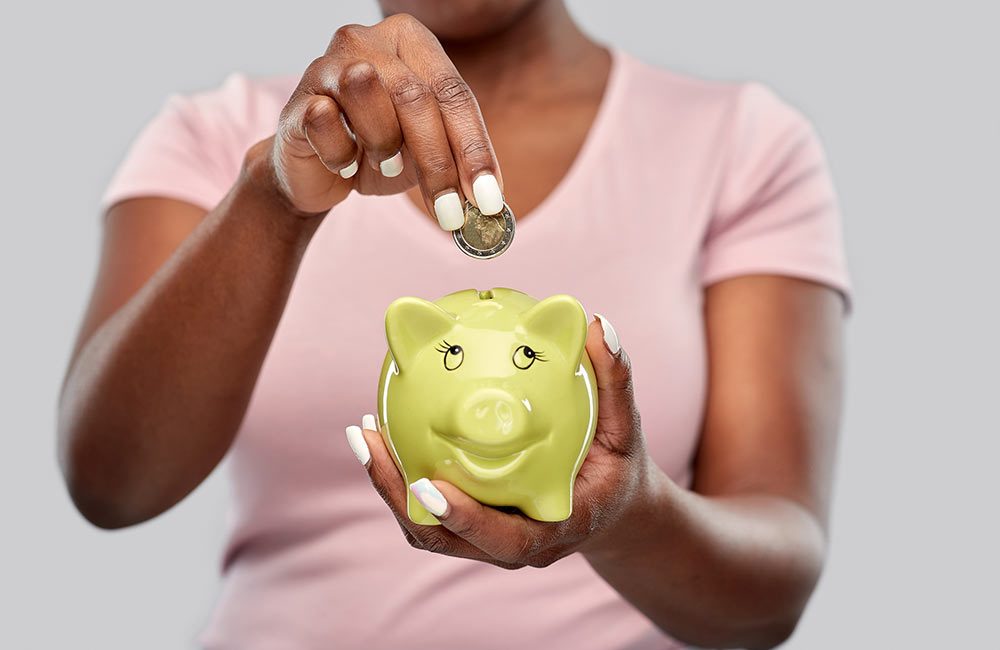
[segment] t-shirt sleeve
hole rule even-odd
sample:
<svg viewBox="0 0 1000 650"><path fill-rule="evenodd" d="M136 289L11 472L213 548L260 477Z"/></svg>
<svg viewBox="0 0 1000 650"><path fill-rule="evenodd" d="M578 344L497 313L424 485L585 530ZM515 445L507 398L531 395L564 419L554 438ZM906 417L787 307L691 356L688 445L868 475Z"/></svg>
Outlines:
<svg viewBox="0 0 1000 650"><path fill-rule="evenodd" d="M151 121L147 123L132 143L101 197L100 206L104 210L125 199L147 196L171 198L185 201L209 210L219 203L228 191L237 176L246 142L241 142L241 128L245 126L247 79L241 75L232 75L217 89L188 95L172 94Z"/></svg>
<svg viewBox="0 0 1000 650"><path fill-rule="evenodd" d="M793 276L824 284L840 292L849 308L851 290L844 252L840 210L821 143L812 125L795 109L782 101L770 90L760 84L747 84L741 87L731 116L729 149L717 198L704 243L702 262L702 282L704 286L736 276L761 273Z"/></svg>

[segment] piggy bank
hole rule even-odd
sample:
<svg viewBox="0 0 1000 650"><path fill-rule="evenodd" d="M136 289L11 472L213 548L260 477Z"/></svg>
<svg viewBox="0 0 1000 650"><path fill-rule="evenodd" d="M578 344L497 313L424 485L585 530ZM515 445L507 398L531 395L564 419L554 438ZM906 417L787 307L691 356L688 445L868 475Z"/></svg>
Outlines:
<svg viewBox="0 0 1000 650"><path fill-rule="evenodd" d="M485 505L516 507L527 516L540 521L562 521L571 515L574 480L588 452L596 427L598 402L593 368L584 348L588 324L585 310L575 298L559 294L540 301L514 289L496 288L487 291L463 290L431 302L413 297L401 297L388 307L385 319L388 347L377 391L380 432L407 485L422 477L448 481ZM414 523L432 525L440 523L407 491L408 516Z"/></svg>

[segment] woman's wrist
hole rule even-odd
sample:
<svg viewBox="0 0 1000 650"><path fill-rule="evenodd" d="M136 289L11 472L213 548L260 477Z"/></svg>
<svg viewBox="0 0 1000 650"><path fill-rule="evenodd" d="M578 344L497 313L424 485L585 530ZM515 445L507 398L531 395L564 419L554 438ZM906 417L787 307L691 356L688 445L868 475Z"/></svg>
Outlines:
<svg viewBox="0 0 1000 650"><path fill-rule="evenodd" d="M329 211L314 213L305 213L295 207L282 190L274 169L273 136L251 146L245 155L239 177L234 188L235 195L267 214L275 229L276 234L286 241L301 243L307 243L323 218Z"/></svg>
<svg viewBox="0 0 1000 650"><path fill-rule="evenodd" d="M651 543L662 543L659 529L661 518L669 512L680 488L651 459L647 459L635 490L614 526L606 531L581 551L590 564L613 562L642 552Z"/></svg>

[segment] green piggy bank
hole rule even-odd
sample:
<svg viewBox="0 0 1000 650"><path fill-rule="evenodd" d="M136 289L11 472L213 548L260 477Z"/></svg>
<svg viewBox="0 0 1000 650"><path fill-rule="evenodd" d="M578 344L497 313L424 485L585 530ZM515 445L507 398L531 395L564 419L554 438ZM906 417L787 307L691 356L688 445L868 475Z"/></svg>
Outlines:
<svg viewBox="0 0 1000 650"><path fill-rule="evenodd" d="M573 485L596 431L598 400L593 366L584 348L588 326L586 313L577 299L561 294L539 301L522 292L502 287L486 291L466 290L452 293L432 303L415 297L401 297L388 307L385 318L388 349L377 390L381 434L407 485L422 477L448 481L484 504L516 507L526 515L539 521L562 521L571 516ZM407 490L409 519L418 524L440 524Z"/></svg>

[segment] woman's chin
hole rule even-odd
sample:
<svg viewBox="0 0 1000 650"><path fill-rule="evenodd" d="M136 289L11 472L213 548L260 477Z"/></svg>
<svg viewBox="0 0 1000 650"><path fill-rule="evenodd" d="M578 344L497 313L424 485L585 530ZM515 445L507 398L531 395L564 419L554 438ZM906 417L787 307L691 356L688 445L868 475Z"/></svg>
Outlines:
<svg viewBox="0 0 1000 650"><path fill-rule="evenodd" d="M517 17L530 5L540 0L451 0L444 2L437 0L378 0L384 16L400 13L408 13L417 19L440 39L454 42L469 41L490 36L501 31L514 22Z"/></svg>

